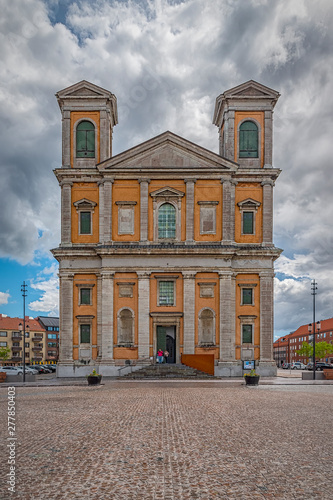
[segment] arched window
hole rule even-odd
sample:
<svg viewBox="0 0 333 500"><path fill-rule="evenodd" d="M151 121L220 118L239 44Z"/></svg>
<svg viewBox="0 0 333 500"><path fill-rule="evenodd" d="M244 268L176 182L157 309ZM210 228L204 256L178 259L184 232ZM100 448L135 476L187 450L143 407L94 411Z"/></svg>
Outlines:
<svg viewBox="0 0 333 500"><path fill-rule="evenodd" d="M133 317L133 312L129 309L126 308L121 310L118 314L118 344L121 345L127 344L126 345L134 343L134 334L133 336L134 331L133 326L134 326Z"/></svg>
<svg viewBox="0 0 333 500"><path fill-rule="evenodd" d="M88 158L95 157L95 127L91 122L87 121L83 121L78 124L76 131L76 156L80 158Z"/></svg>
<svg viewBox="0 0 333 500"><path fill-rule="evenodd" d="M215 343L214 312L210 309L203 309L199 315L199 344L204 345L214 345Z"/></svg>
<svg viewBox="0 0 333 500"><path fill-rule="evenodd" d="M254 122L250 121L245 121L240 125L239 132L239 158L258 158L258 127Z"/></svg>
<svg viewBox="0 0 333 500"><path fill-rule="evenodd" d="M165 203L160 206L158 213L158 238L176 238L176 209L171 203Z"/></svg>

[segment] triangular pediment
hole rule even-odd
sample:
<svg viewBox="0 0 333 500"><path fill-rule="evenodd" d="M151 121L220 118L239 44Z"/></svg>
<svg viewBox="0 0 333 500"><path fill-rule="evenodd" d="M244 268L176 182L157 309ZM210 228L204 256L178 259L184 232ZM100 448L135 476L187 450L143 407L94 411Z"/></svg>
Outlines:
<svg viewBox="0 0 333 500"><path fill-rule="evenodd" d="M171 198L171 197L176 198L182 197L184 196L184 192L179 191L171 187L167 186L166 186L150 193L150 196L154 198L156 197Z"/></svg>
<svg viewBox="0 0 333 500"><path fill-rule="evenodd" d="M87 208L91 209L94 208L97 204L97 203L88 199L84 198L82 199L77 201L72 204L78 209L82 209Z"/></svg>
<svg viewBox="0 0 333 500"><path fill-rule="evenodd" d="M238 206L240 206L242 208L253 209L257 209L261 204L261 203L251 198L248 198L239 202L238 201Z"/></svg>
<svg viewBox="0 0 333 500"><path fill-rule="evenodd" d="M57 92L56 96L61 99L65 98L86 97L97 97L106 98L112 96L112 93L103 88L84 80L81 81Z"/></svg>
<svg viewBox="0 0 333 500"><path fill-rule="evenodd" d="M257 97L274 98L278 98L280 94L275 90L265 86L264 85L253 80L249 80L249 81L228 90L224 92L224 98L237 97Z"/></svg>
<svg viewBox="0 0 333 500"><path fill-rule="evenodd" d="M190 169L229 171L234 171L238 168L237 164L224 158L219 155L170 132L166 132L101 163L97 166L101 170L114 170L118 169L127 170L140 170L144 168L156 170L187 171Z"/></svg>

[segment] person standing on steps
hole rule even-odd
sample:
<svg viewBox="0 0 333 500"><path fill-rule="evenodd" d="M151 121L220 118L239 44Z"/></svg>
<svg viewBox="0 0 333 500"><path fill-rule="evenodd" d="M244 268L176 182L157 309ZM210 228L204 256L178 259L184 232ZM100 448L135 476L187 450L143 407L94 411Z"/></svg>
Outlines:
<svg viewBox="0 0 333 500"><path fill-rule="evenodd" d="M156 356L157 363L163 363L164 355L163 357L163 352L160 348L157 352L157 358Z"/></svg>

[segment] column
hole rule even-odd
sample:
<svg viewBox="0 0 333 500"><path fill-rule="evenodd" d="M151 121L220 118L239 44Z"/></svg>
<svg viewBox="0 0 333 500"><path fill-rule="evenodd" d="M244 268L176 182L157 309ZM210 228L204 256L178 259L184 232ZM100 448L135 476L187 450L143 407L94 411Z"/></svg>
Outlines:
<svg viewBox="0 0 333 500"><path fill-rule="evenodd" d="M74 275L60 272L59 278L60 284L59 292L60 300L60 334L59 357L60 364L73 364L73 281Z"/></svg>
<svg viewBox="0 0 333 500"><path fill-rule="evenodd" d="M62 168L70 168L71 164L70 152L70 137L71 133L70 128L70 111L63 111L62 122Z"/></svg>
<svg viewBox="0 0 333 500"><path fill-rule="evenodd" d="M106 364L113 360L113 296L114 284L113 280L114 276L114 272L101 272L101 297L102 301L101 308L101 313L102 317L101 324L101 362Z"/></svg>
<svg viewBox="0 0 333 500"><path fill-rule="evenodd" d="M151 180L142 178L143 179L139 179L140 187L140 242L148 242L148 186Z"/></svg>
<svg viewBox="0 0 333 500"><path fill-rule="evenodd" d="M271 110L266 110L264 113L264 168L272 168L272 122L273 114Z"/></svg>
<svg viewBox="0 0 333 500"><path fill-rule="evenodd" d="M73 183L65 180L60 183L61 187L61 246L71 246L71 207L72 209L71 202L71 187Z"/></svg>
<svg viewBox="0 0 333 500"><path fill-rule="evenodd" d="M220 361L230 362L235 361L235 277L231 271L222 271L219 273L220 289Z"/></svg>
<svg viewBox="0 0 333 500"><path fill-rule="evenodd" d="M100 274L96 274L97 278L97 350L98 354L97 355L97 360L101 362L102 356L102 278Z"/></svg>
<svg viewBox="0 0 333 500"><path fill-rule="evenodd" d="M263 244L272 244L273 240L273 191L274 181L269 179L270 180L264 180L261 184L263 187Z"/></svg>
<svg viewBox="0 0 333 500"><path fill-rule="evenodd" d="M112 185L115 179L104 179L103 202L103 206L104 218L103 216L104 222L103 221L104 228L104 244L111 243L112 239Z"/></svg>
<svg viewBox="0 0 333 500"><path fill-rule="evenodd" d="M150 324L149 317L150 319L149 312L150 282L150 272L137 272L138 280L138 356L140 360L144 361L148 361L150 357L149 346L149 328Z"/></svg>
<svg viewBox="0 0 333 500"><path fill-rule="evenodd" d="M110 157L109 152L110 154L110 142L108 126L107 114L106 110L100 110L100 157L99 161L101 162L109 158Z"/></svg>
<svg viewBox="0 0 333 500"><path fill-rule="evenodd" d="M264 271L260 273L260 361L266 361L273 362L273 316L274 312L273 299L274 275L274 271Z"/></svg>
<svg viewBox="0 0 333 500"><path fill-rule="evenodd" d="M194 354L195 352L195 284L195 272L182 272L183 278L183 298L184 302L183 311L184 315L183 338L183 354Z"/></svg>
<svg viewBox="0 0 333 500"><path fill-rule="evenodd" d="M196 179L183 179L186 184L186 242L191 243L194 241L194 184L196 183Z"/></svg>
<svg viewBox="0 0 333 500"><path fill-rule="evenodd" d="M224 244L229 244L235 242L235 186L237 185L237 181L234 180L227 177L222 177L221 182L223 185L223 204L222 211L223 209L222 220L222 239Z"/></svg>

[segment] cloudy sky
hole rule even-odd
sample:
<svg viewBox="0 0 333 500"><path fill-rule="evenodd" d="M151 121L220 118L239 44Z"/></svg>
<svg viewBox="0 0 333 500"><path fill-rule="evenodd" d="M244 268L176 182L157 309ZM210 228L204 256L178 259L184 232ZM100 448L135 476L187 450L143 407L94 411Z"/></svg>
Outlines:
<svg viewBox="0 0 333 500"><path fill-rule="evenodd" d="M84 78L111 91L118 99L119 123L114 131L113 154L119 153L167 129L218 153L218 133L212 122L215 97L226 90L252 78L282 93L274 112L274 166L283 169L275 189L275 245L285 250L276 264L275 309L275 337L312 320L312 298L310 292L310 280L314 278L318 281L317 320L332 317L333 292L332 288L333 218L332 146L333 84L332 79L333 57L333 2L329 0L136 0L129 1L96 0L0 0L1 11L0 94L1 199L2 209L0 221L0 313L16 316L22 316L21 283L27 282L26 315L58 315L57 266L48 249L58 246L60 238L60 191L52 170L61 165L61 117L54 93Z"/></svg>

